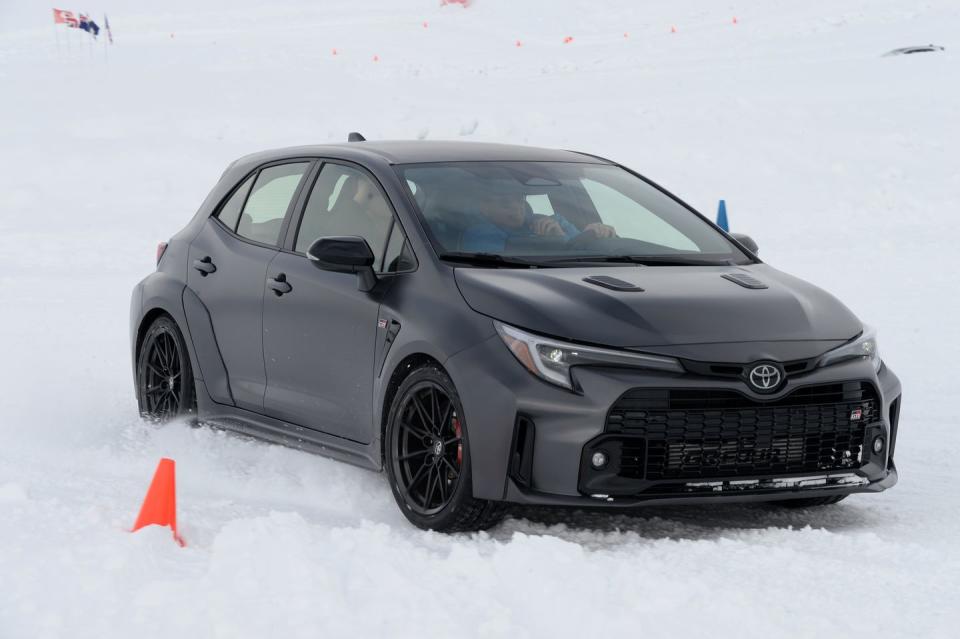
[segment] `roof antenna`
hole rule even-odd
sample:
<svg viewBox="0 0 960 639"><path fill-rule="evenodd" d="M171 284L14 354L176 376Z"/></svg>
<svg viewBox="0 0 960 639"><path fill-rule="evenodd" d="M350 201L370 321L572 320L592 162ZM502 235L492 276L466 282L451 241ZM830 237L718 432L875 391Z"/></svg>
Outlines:
<svg viewBox="0 0 960 639"><path fill-rule="evenodd" d="M350 132L348 136L348 142L361 142L366 141L366 138L358 132Z"/></svg>

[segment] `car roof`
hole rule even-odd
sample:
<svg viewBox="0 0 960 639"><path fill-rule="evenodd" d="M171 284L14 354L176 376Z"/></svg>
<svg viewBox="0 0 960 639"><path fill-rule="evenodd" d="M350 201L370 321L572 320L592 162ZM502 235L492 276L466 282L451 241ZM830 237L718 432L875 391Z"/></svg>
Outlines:
<svg viewBox="0 0 960 639"><path fill-rule="evenodd" d="M358 160L365 156L378 158L390 164L397 164L466 161L522 161L609 163L605 160L587 154L571 151L514 145L476 142L449 141L399 140L395 141L367 141L325 145L298 146L265 151L241 158L236 164L262 163L297 157L328 157Z"/></svg>

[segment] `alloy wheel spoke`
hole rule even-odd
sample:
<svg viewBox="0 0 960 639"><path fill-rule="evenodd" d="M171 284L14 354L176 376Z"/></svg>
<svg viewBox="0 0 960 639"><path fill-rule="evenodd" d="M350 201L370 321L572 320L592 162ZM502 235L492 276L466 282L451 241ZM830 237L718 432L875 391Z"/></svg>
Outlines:
<svg viewBox="0 0 960 639"><path fill-rule="evenodd" d="M425 449L417 451L410 452L403 454L398 457L398 461L404 461L418 457L427 454L429 451Z"/></svg>
<svg viewBox="0 0 960 639"><path fill-rule="evenodd" d="M460 473L459 469L454 466L449 460L444 457L442 460L446 466L450 469L450 471L454 473L454 477L457 478L459 477Z"/></svg>
<svg viewBox="0 0 960 639"><path fill-rule="evenodd" d="M419 481L424 472L424 471L428 469L428 465L424 464L418 470L413 476L410 481L405 488L404 491L407 497L409 497L413 489Z"/></svg>
<svg viewBox="0 0 960 639"><path fill-rule="evenodd" d="M450 422L450 418L452 414L453 404L452 400L448 399L447 408L443 411L442 416L438 423L441 434L442 434L443 430Z"/></svg>
<svg viewBox="0 0 960 639"><path fill-rule="evenodd" d="M437 483L439 487L440 499L440 503L441 505L445 504L447 500L446 487L447 480L446 473L441 471L443 470L438 467L437 476Z"/></svg>
<svg viewBox="0 0 960 639"><path fill-rule="evenodd" d="M429 477L425 494L425 502L424 506L429 509L433 502L433 497L435 490L437 481L439 478L439 472L436 472L436 465L431 465L429 473Z"/></svg>
<svg viewBox="0 0 960 639"><path fill-rule="evenodd" d="M170 339L170 345L171 365L168 371L172 374L180 369L180 354L175 344Z"/></svg>
<svg viewBox="0 0 960 639"><path fill-rule="evenodd" d="M435 427L439 430L442 429L443 423L440 419L439 401L435 387L430 387L430 400L431 418Z"/></svg>
<svg viewBox="0 0 960 639"><path fill-rule="evenodd" d="M399 421L398 424L400 427L413 433L422 438L429 438L433 436L428 432L420 428L418 428L409 422Z"/></svg>
<svg viewBox="0 0 960 639"><path fill-rule="evenodd" d="M425 408L423 407L422 403L416 393L412 397L412 401L421 420L423 427L428 431L432 433L436 427L428 417L427 417Z"/></svg>
<svg viewBox="0 0 960 639"><path fill-rule="evenodd" d="M153 346L151 354L152 358L155 362L157 367L161 372L165 371L166 367L166 363L159 343L155 342Z"/></svg>
<svg viewBox="0 0 960 639"><path fill-rule="evenodd" d="M162 341L165 360L166 360L168 369L172 365L173 361L173 357L171 345L171 341L168 336L165 335Z"/></svg>

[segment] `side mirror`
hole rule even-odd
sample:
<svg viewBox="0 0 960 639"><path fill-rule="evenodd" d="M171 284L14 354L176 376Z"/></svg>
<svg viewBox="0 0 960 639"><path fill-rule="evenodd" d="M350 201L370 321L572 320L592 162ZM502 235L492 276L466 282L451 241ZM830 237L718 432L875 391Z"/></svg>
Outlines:
<svg viewBox="0 0 960 639"><path fill-rule="evenodd" d="M731 237L741 244L755 255L759 253L758 245L750 236L738 233L730 233Z"/></svg>
<svg viewBox="0 0 960 639"><path fill-rule="evenodd" d="M357 273L359 281L358 288L363 291L370 291L376 283L377 279L372 267L375 258L366 240L357 236L340 236L338 237L321 237L314 241L309 247L306 252L307 257L320 269L329 271L347 273Z"/></svg>

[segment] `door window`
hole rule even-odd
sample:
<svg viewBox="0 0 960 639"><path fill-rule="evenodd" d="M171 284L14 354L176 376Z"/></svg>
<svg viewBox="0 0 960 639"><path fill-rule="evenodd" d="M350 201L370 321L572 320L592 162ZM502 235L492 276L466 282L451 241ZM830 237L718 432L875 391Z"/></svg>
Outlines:
<svg viewBox="0 0 960 639"><path fill-rule="evenodd" d="M296 252L305 252L317 238L333 236L358 236L365 239L376 257L373 267L375 271L382 271L384 251L393 220L393 214L387 201L373 180L360 170L337 164L325 164L310 194L298 232L295 247Z"/></svg>
<svg viewBox="0 0 960 639"><path fill-rule="evenodd" d="M306 162L301 162L268 167L260 171L244 207L236 230L237 234L249 239L266 244L276 244L286 212L301 180L310 164Z"/></svg>

